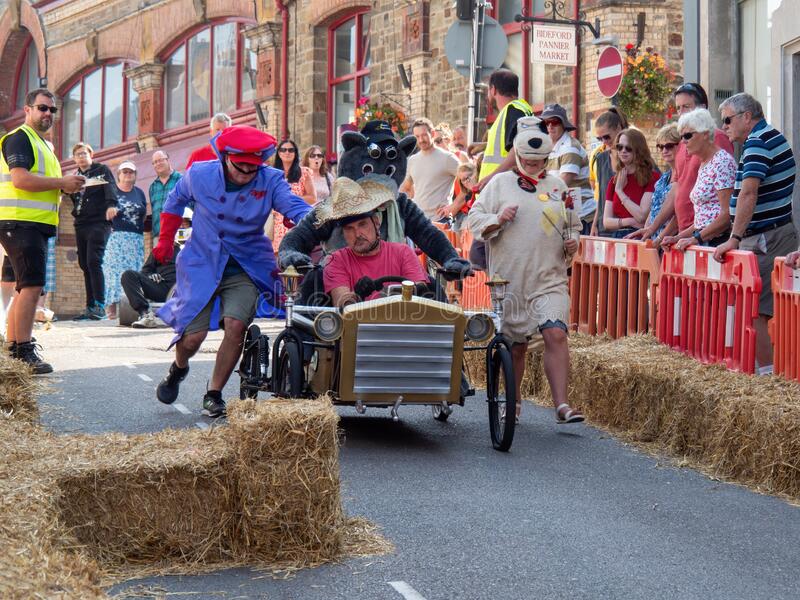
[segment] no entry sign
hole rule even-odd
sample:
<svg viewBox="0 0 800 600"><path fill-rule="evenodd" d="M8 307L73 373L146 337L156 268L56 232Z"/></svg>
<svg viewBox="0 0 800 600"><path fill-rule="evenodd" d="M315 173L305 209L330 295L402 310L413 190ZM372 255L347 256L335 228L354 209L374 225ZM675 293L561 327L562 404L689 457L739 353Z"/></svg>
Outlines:
<svg viewBox="0 0 800 600"><path fill-rule="evenodd" d="M612 98L619 90L622 81L623 71L623 57L617 48L613 47L607 47L601 53L598 61L596 79L600 92L605 98Z"/></svg>

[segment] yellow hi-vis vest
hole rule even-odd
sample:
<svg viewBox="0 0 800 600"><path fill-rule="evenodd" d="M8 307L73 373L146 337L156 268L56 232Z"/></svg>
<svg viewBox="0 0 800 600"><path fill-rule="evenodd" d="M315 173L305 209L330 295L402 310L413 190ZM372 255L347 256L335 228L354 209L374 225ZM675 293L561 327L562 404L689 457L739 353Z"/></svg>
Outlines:
<svg viewBox="0 0 800 600"><path fill-rule="evenodd" d="M0 152L0 220L13 220L40 223L58 226L58 206L61 191L57 188L41 192L31 192L14 187L11 179L10 170L4 156ZM33 173L47 177L60 178L62 174L60 163L48 144L30 127L25 124L0 139L0 144L8 136L18 131L23 131L30 141L34 156L34 164L29 170Z"/></svg>
<svg viewBox="0 0 800 600"><path fill-rule="evenodd" d="M513 106L527 115L533 115L533 108L523 99L517 98L506 105L499 113L488 133L487 144L484 154L480 172L479 179L482 179L495 171L500 165L508 154L508 152L505 147L506 131L506 116L509 106Z"/></svg>

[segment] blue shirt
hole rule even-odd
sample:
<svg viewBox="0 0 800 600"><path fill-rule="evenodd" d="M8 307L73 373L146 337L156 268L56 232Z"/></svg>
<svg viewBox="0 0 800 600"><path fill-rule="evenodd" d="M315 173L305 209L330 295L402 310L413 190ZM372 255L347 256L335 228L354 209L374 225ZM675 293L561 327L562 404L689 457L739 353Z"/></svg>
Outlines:
<svg viewBox="0 0 800 600"><path fill-rule="evenodd" d="M181 178L181 174L173 170L166 182L162 183L158 177L152 182L149 188L149 194L152 211L152 233L155 238L160 234L160 216L165 202L168 196Z"/></svg>
<svg viewBox="0 0 800 600"><path fill-rule="evenodd" d="M741 158L737 169L734 189L730 202L731 220L735 217L737 200L743 180L747 178L755 178L759 180L758 194L753 216L747 229L759 229L777 222L792 215L792 199L796 166L792 150L784 136L762 118L752 130L743 145Z"/></svg>
<svg viewBox="0 0 800 600"><path fill-rule="evenodd" d="M670 169L662 174L658 181L656 182L654 191L652 195L648 224L653 222L659 213L671 187L671 182L672 170ZM666 223L653 233L653 238L657 237L662 232L666 225Z"/></svg>
<svg viewBox="0 0 800 600"><path fill-rule="evenodd" d="M125 192L115 187L117 199L117 215L112 221L112 229L115 231L139 233L143 233L146 210L146 199L143 191L135 185L130 192Z"/></svg>

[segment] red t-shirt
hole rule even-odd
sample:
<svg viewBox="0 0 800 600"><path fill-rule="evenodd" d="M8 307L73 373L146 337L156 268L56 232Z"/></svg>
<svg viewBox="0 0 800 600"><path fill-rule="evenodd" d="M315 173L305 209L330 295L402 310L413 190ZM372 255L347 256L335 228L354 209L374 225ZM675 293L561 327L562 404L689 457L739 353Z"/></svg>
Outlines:
<svg viewBox="0 0 800 600"><path fill-rule="evenodd" d="M210 144L209 144L193 151L190 155L187 161L186 168L187 169L191 166L193 162L197 162L215 160L219 158L218 156L212 148Z"/></svg>
<svg viewBox="0 0 800 600"><path fill-rule="evenodd" d="M333 252L323 270L324 289L326 293L338 287L344 287L353 290L357 281L365 276L374 279L391 275L396 275L415 282L427 282L428 279L415 252L406 244L381 241L379 253L371 256L360 256L356 254L348 247ZM378 297L379 293L375 292L368 299Z"/></svg>
<svg viewBox="0 0 800 600"><path fill-rule="evenodd" d="M650 180L644 187L639 184L635 175L628 174L624 192L635 204L639 205L645 193L654 191L656 183L661 176L657 171L653 171ZM622 203L615 190L616 182L616 176L611 178L608 184L605 197L607 201L611 200L613 204L613 218L628 218L632 216Z"/></svg>
<svg viewBox="0 0 800 600"><path fill-rule="evenodd" d="M679 230L683 230L694 224L694 208L690 196L695 184L701 163L700 158L694 155L690 156L686 144L681 143L677 151L675 168L672 182L676 184L676 191L674 209L677 217ZM715 129L715 144L733 156L734 152L733 146L726 134L720 129Z"/></svg>

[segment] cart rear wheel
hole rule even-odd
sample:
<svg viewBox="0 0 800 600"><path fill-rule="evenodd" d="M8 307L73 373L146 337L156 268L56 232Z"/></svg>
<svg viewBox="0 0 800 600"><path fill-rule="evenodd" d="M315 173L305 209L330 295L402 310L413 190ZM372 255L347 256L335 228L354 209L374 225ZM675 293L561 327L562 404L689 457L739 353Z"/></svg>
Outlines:
<svg viewBox="0 0 800 600"><path fill-rule="evenodd" d="M512 358L509 350L505 346L499 345L493 352L488 366L491 371L491 378L487 387L487 395L490 431L493 447L500 451L508 451L513 441L516 421L516 406L517 402Z"/></svg>
<svg viewBox="0 0 800 600"><path fill-rule="evenodd" d="M432 413L434 418L438 421L443 422L447 421L450 415L450 412L444 411L440 404L432 405Z"/></svg>
<svg viewBox="0 0 800 600"><path fill-rule="evenodd" d="M300 398L303 392L305 375L303 366L301 349L297 341L291 338L285 338L279 354L278 363L273 370L273 375L275 382L274 391L278 396L293 398Z"/></svg>

